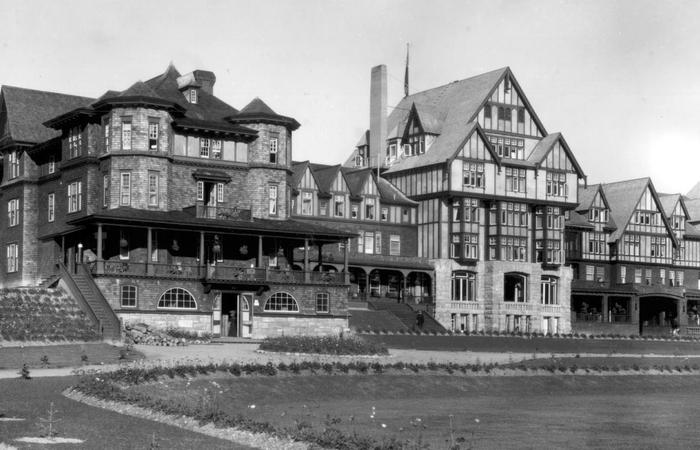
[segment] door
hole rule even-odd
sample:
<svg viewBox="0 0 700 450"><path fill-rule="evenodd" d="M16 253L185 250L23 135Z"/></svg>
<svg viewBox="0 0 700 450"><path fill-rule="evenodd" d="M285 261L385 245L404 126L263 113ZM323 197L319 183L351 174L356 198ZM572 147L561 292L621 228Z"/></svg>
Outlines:
<svg viewBox="0 0 700 450"><path fill-rule="evenodd" d="M239 295L239 299L240 315L239 313L240 321L240 325L241 337L251 337L252 333L252 311L253 293L243 293Z"/></svg>
<svg viewBox="0 0 700 450"><path fill-rule="evenodd" d="M226 324L222 323L222 313L221 309L222 305L222 294L220 293L215 296L213 307L212 316L212 335L225 336L225 332L224 328Z"/></svg>
<svg viewBox="0 0 700 450"><path fill-rule="evenodd" d="M221 332L222 337L239 337L239 309L238 294L233 292L222 292L222 304L221 308L222 322L223 326Z"/></svg>

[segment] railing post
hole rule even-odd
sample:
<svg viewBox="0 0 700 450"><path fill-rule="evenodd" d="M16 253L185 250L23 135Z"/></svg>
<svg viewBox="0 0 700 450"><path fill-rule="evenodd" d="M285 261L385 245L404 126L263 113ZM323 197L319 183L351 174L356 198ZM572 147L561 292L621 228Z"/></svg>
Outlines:
<svg viewBox="0 0 700 450"><path fill-rule="evenodd" d="M146 267L146 275L154 275L154 268L151 262L153 249L152 232L152 228L147 226L147 244Z"/></svg>
<svg viewBox="0 0 700 450"><path fill-rule="evenodd" d="M96 273L99 274L103 274L104 272L103 249L102 250L103 240L103 230L102 225L103 224L99 223L97 228L97 240Z"/></svg>

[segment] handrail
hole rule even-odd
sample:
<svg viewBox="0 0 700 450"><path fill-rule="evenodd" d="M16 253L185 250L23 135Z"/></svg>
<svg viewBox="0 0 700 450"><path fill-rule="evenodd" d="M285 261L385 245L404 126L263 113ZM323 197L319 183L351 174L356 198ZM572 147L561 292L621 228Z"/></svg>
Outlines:
<svg viewBox="0 0 700 450"><path fill-rule="evenodd" d="M118 317L94 281L90 272L84 264L77 264L77 268L83 276L96 299L103 304L105 312L113 326L118 330L121 338L121 323Z"/></svg>
<svg viewBox="0 0 700 450"><path fill-rule="evenodd" d="M96 315L73 279L73 278L65 266L63 262L58 262L57 265L60 272L61 278L65 283L70 293L76 300L79 304L81 308L94 322L98 324L99 329L101 330L101 320Z"/></svg>

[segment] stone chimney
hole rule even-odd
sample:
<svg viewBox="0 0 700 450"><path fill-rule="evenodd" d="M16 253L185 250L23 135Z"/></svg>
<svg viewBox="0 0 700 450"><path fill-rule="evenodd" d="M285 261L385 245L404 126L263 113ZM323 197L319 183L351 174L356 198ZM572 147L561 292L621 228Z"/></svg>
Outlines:
<svg viewBox="0 0 700 450"><path fill-rule="evenodd" d="M382 165L386 146L387 131L387 69L385 65L380 65L371 68L370 108L370 133L368 163L369 167L375 166L379 156L379 164Z"/></svg>
<svg viewBox="0 0 700 450"><path fill-rule="evenodd" d="M195 79L200 85L202 90L213 96L213 87L216 81L216 77L214 73L210 71L199 70L195 70L193 73Z"/></svg>

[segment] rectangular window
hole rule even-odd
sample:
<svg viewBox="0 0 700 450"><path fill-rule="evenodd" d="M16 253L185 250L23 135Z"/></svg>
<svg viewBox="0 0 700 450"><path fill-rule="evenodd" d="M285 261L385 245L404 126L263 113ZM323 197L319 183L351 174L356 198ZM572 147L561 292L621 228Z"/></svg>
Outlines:
<svg viewBox="0 0 700 450"><path fill-rule="evenodd" d="M154 231L152 231L151 256L151 261L154 262L158 262L159 257L158 256L158 233Z"/></svg>
<svg viewBox="0 0 700 450"><path fill-rule="evenodd" d="M506 171L506 191L511 192L526 192L526 169L520 169L507 167L505 173Z"/></svg>
<svg viewBox="0 0 700 450"><path fill-rule="evenodd" d="M7 272L10 273L17 272L18 268L18 244L15 243L7 245L7 252L6 254L7 258L7 262L6 266L7 268Z"/></svg>
<svg viewBox="0 0 700 450"><path fill-rule="evenodd" d="M353 219L357 219L358 217L359 208L358 205L352 205L351 212L351 218Z"/></svg>
<svg viewBox="0 0 700 450"><path fill-rule="evenodd" d="M400 255L401 245L401 239L400 235L390 235L390 255L394 256L398 256Z"/></svg>
<svg viewBox="0 0 700 450"><path fill-rule="evenodd" d="M110 197L110 190L109 192L110 184L110 179L109 175L103 175L103 207L107 207L109 205Z"/></svg>
<svg viewBox="0 0 700 450"><path fill-rule="evenodd" d="M642 269L635 269L634 274L634 283L639 284L643 283L642 282Z"/></svg>
<svg viewBox="0 0 700 450"><path fill-rule="evenodd" d="M268 189L269 195L269 215L277 215L277 206L278 187L275 185L269 185Z"/></svg>
<svg viewBox="0 0 700 450"><path fill-rule="evenodd" d="M217 197L217 202L219 203L223 203L224 201L224 184L222 183L217 183L216 187Z"/></svg>
<svg viewBox="0 0 700 450"><path fill-rule="evenodd" d="M586 281L593 281L594 279L595 271L595 267L590 265L586 265Z"/></svg>
<svg viewBox="0 0 700 450"><path fill-rule="evenodd" d="M200 157L207 158L211 157L210 156L210 140L207 138L201 138L200 141Z"/></svg>
<svg viewBox="0 0 700 450"><path fill-rule="evenodd" d="M465 187L484 188L484 163L468 163L464 162L463 179L463 183Z"/></svg>
<svg viewBox="0 0 700 450"><path fill-rule="evenodd" d="M198 93L196 89L190 89L189 92L189 102L193 104L197 104L198 102Z"/></svg>
<svg viewBox="0 0 700 450"><path fill-rule="evenodd" d="M19 221L19 199L13 199L8 201L7 205L8 211L8 226L10 227L18 225Z"/></svg>
<svg viewBox="0 0 700 450"><path fill-rule="evenodd" d="M130 285L122 285L120 292L120 301L122 307L137 307L137 287Z"/></svg>
<svg viewBox="0 0 700 450"><path fill-rule="evenodd" d="M82 209L82 181L79 181L68 184L68 212L71 213L79 211Z"/></svg>
<svg viewBox="0 0 700 450"><path fill-rule="evenodd" d="M119 249L119 258L123 260L128 260L130 256L129 247L129 242L127 234L122 231L120 232Z"/></svg>
<svg viewBox="0 0 700 450"><path fill-rule="evenodd" d="M220 140L212 140L211 142L211 146L212 158L217 159L222 159L222 141Z"/></svg>
<svg viewBox="0 0 700 450"><path fill-rule="evenodd" d="M375 253L379 255L382 251L382 244L381 233L377 232L375 234Z"/></svg>
<svg viewBox="0 0 700 450"><path fill-rule="evenodd" d="M48 209L47 214L48 222L54 222L55 218L55 194L53 193L49 193L47 199L47 203Z"/></svg>
<svg viewBox="0 0 700 450"><path fill-rule="evenodd" d="M105 152L109 152L110 150L110 120L109 115L105 115L102 120L103 134L103 143Z"/></svg>
<svg viewBox="0 0 700 450"><path fill-rule="evenodd" d="M69 141L69 158L75 158L81 154L82 142L82 135L81 131L79 127L74 127L69 130L68 143Z"/></svg>
<svg viewBox="0 0 700 450"><path fill-rule="evenodd" d="M626 266L621 266L620 269L620 283L624 284L625 282L626 284Z"/></svg>
<svg viewBox="0 0 700 450"><path fill-rule="evenodd" d="M269 147L269 162L273 164L276 164L278 160L278 138L274 137L275 138L270 138Z"/></svg>
<svg viewBox="0 0 700 450"><path fill-rule="evenodd" d="M323 216L327 216L328 214L328 200L322 200L321 199L319 208L320 210L320 215Z"/></svg>
<svg viewBox="0 0 700 450"><path fill-rule="evenodd" d="M369 254L373 254L374 250L374 233L372 232L366 232L364 238L364 253Z"/></svg>
<svg viewBox="0 0 700 450"><path fill-rule="evenodd" d="M204 199L204 182L202 181L197 181L196 186L196 200L201 201L205 200Z"/></svg>
<svg viewBox="0 0 700 450"><path fill-rule="evenodd" d="M48 174L52 174L55 173L55 157L54 155L50 155L48 161Z"/></svg>
<svg viewBox="0 0 700 450"><path fill-rule="evenodd" d="M683 286L684 284L684 272L680 270L676 272L676 276L677 286Z"/></svg>
<svg viewBox="0 0 700 450"><path fill-rule="evenodd" d="M20 169L19 152L17 151L11 151L8 155L9 178L12 179L19 177L20 173Z"/></svg>
<svg viewBox="0 0 700 450"><path fill-rule="evenodd" d="M364 233L363 231L359 231L359 236L357 240L358 247L357 248L358 253L363 253L364 251Z"/></svg>
<svg viewBox="0 0 700 450"><path fill-rule="evenodd" d="M122 149L125 150L131 150L132 146L132 122L128 119L122 119Z"/></svg>
<svg viewBox="0 0 700 450"><path fill-rule="evenodd" d="M159 124L156 122L149 122L148 131L148 147L150 151L158 151L159 128Z"/></svg>
<svg viewBox="0 0 700 450"><path fill-rule="evenodd" d="M388 208L383 208L385 207L381 208L381 215L380 217L381 221L388 221Z"/></svg>
<svg viewBox="0 0 700 450"><path fill-rule="evenodd" d="M374 218L374 199L370 198L366 198L365 201L365 217L363 217L367 220L373 220Z"/></svg>
<svg viewBox="0 0 700 450"><path fill-rule="evenodd" d="M131 172L122 172L120 178L120 205L129 206L131 201Z"/></svg>
<svg viewBox="0 0 700 450"><path fill-rule="evenodd" d="M312 215L313 209L313 194L310 192L302 192L302 202L301 215Z"/></svg>
<svg viewBox="0 0 700 450"><path fill-rule="evenodd" d="M330 313L329 297L329 293L316 293L316 313Z"/></svg>
<svg viewBox="0 0 700 450"><path fill-rule="evenodd" d="M472 272L467 272L457 271L452 273L451 280L451 301L476 301L476 274Z"/></svg>
<svg viewBox="0 0 700 450"><path fill-rule="evenodd" d="M149 171L148 180L148 202L149 206L158 206L159 176L158 172L153 172Z"/></svg>
<svg viewBox="0 0 700 450"><path fill-rule="evenodd" d="M337 217L343 217L344 215L344 203L345 197L342 195L335 195L334 200L334 215Z"/></svg>
<svg viewBox="0 0 700 450"><path fill-rule="evenodd" d="M562 197L567 195L568 191L566 181L566 173L557 173L547 172L546 179L546 191L548 196L557 196Z"/></svg>
<svg viewBox="0 0 700 450"><path fill-rule="evenodd" d="M595 270L596 274L596 281L601 282L605 280L605 272L603 267L601 266L596 266Z"/></svg>

